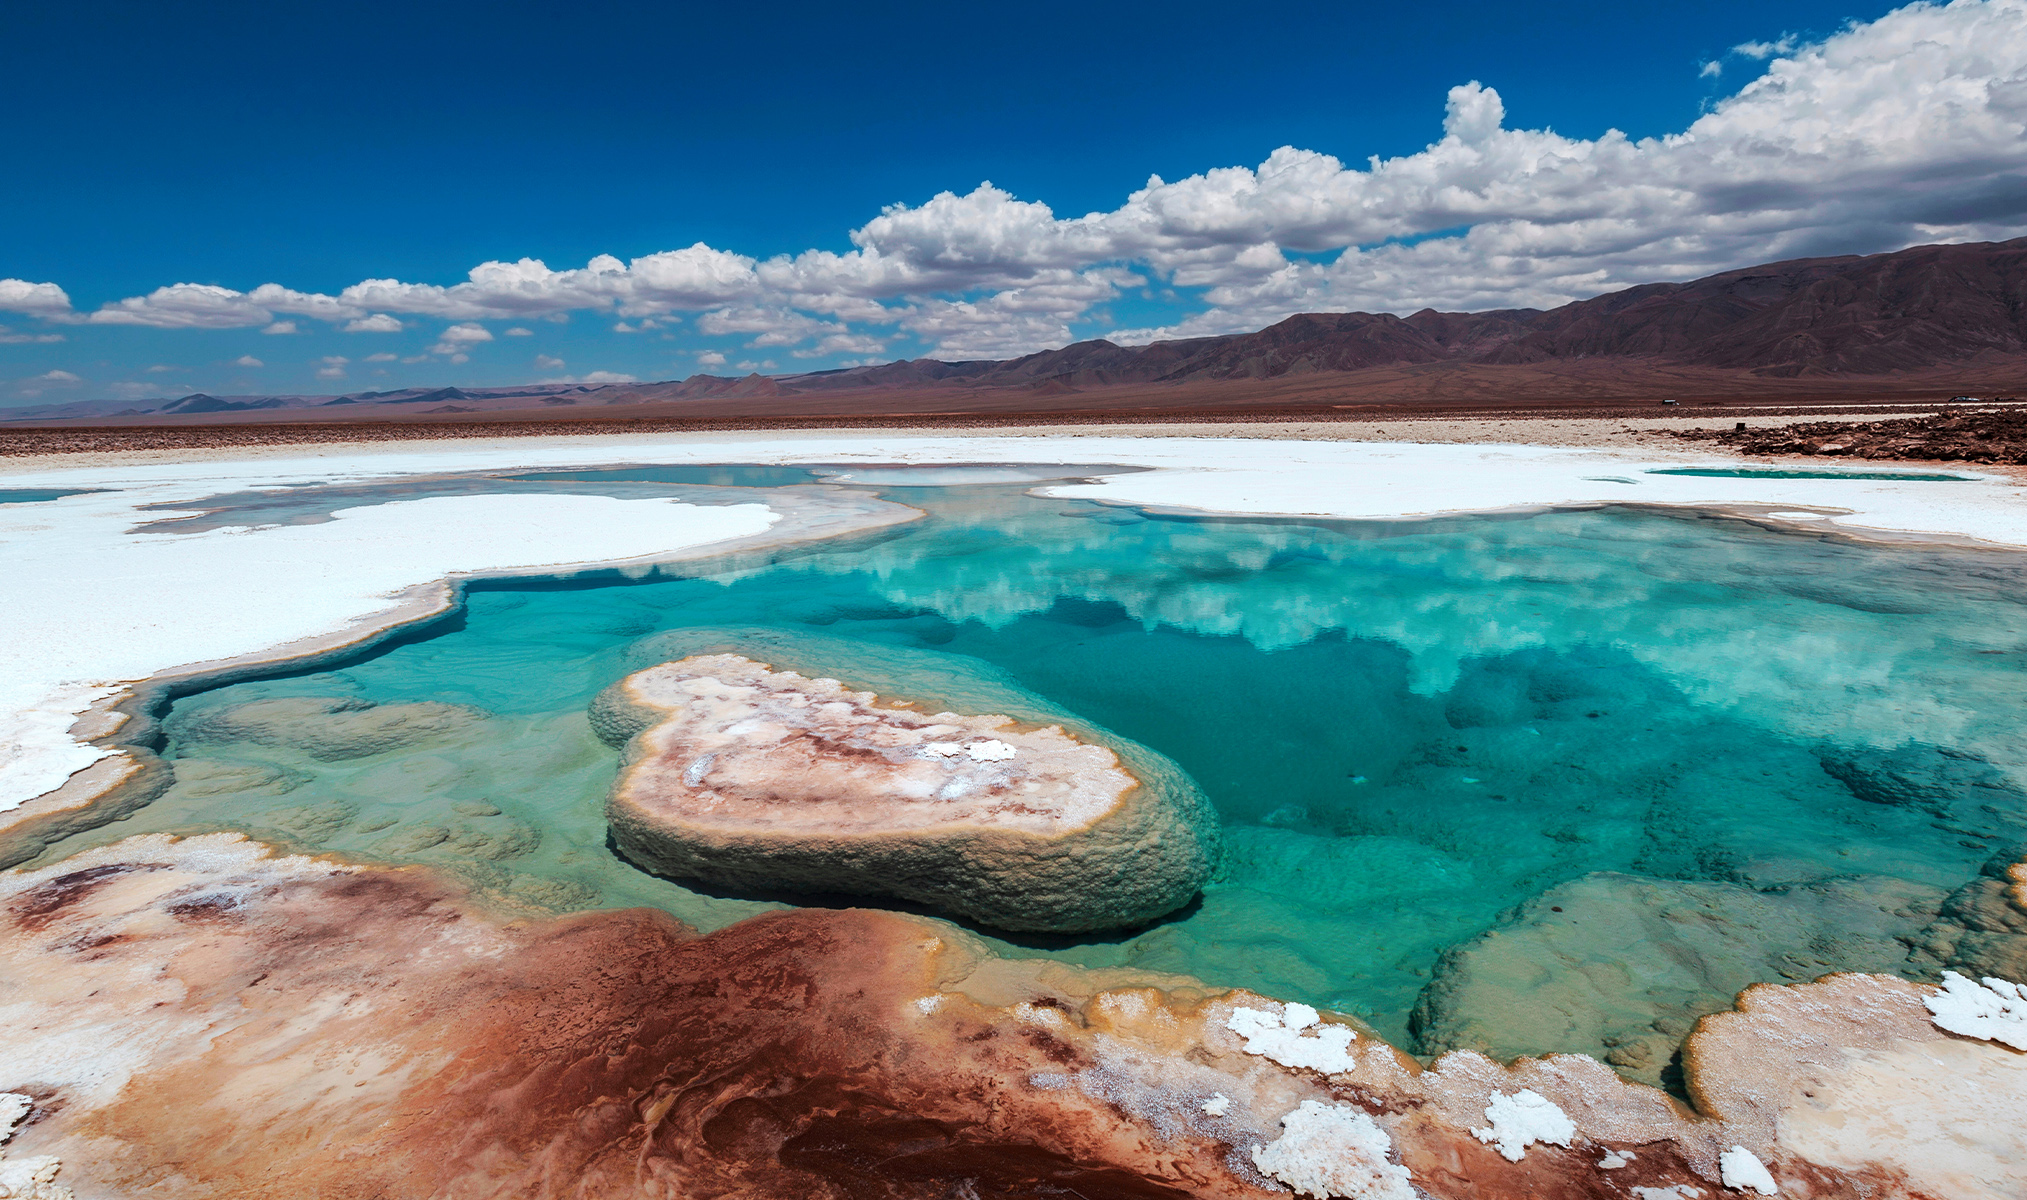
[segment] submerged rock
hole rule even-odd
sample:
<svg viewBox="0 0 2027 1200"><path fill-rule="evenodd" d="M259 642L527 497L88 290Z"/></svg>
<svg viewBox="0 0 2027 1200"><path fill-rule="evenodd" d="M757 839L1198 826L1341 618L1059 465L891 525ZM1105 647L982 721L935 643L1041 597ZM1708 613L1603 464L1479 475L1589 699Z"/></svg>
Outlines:
<svg viewBox="0 0 2027 1200"><path fill-rule="evenodd" d="M1944 903L1938 920L1924 931L1912 963L1929 969L1958 968L1976 977L1990 975L2013 980L2027 980L2027 849L2015 849L1990 860L1976 879L1952 893Z"/></svg>
<svg viewBox="0 0 2027 1200"><path fill-rule="evenodd" d="M188 758L173 760L173 788L184 796L210 796L243 793L279 795L292 791L310 781L309 776L263 764L237 762L225 759Z"/></svg>
<svg viewBox="0 0 2027 1200"><path fill-rule="evenodd" d="M328 761L356 759L414 745L430 739L462 731L485 717L483 712L442 701L380 705L364 699L344 697L288 697L253 701L199 712L173 724L173 734L182 742L240 742L296 748L313 758Z"/></svg>
<svg viewBox="0 0 2027 1200"><path fill-rule="evenodd" d="M1179 767L1146 749L1005 716L936 712L730 654L694 656L637 672L602 693L593 705L592 722L606 740L630 745L606 810L616 844L630 859L658 872L735 888L893 896L921 902L1007 930L1070 932L1142 925L1190 902L1216 865L1217 824L1207 802Z"/></svg>
<svg viewBox="0 0 2027 1200"><path fill-rule="evenodd" d="M1605 1059L1628 1078L1659 1085L1679 1045L1700 1017L1727 1009L1740 989L1771 978L1802 983L1836 971L1896 971L1944 901L1942 890L1883 876L1843 878L1761 891L1731 883L1659 880L1601 872L1555 887L1516 909L1501 926L1444 953L1416 1005L1411 1024L1427 1052L1473 1048L1502 1058L1575 1049Z"/></svg>
<svg viewBox="0 0 2027 1200"><path fill-rule="evenodd" d="M1866 747L1822 749L1818 756L1825 771L1846 785L1856 798L1875 804L1913 807L1946 816L1956 804L2004 805L2008 811L2017 810L2027 798L2002 770L1980 755L1951 747L1909 742L1889 750Z"/></svg>

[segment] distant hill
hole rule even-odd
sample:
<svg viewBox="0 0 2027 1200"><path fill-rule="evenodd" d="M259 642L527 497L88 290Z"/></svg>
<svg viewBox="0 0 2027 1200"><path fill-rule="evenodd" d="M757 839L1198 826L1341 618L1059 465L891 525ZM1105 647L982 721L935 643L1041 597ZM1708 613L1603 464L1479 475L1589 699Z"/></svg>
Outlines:
<svg viewBox="0 0 2027 1200"><path fill-rule="evenodd" d="M1764 378L1853 375L1873 376L1945 366L1980 356L2027 354L2027 237L2007 242L1917 247L1888 254L1795 260L1727 272L1687 283L1643 285L1545 311L1524 309L1471 313L1419 312L1407 317L1356 312L1299 314L1255 333L1161 342L1131 348L1094 340L1003 362L901 362L840 372L777 378L776 386L793 392L871 387L1036 385L1053 380L1072 387L1249 379L1451 361L1503 366L1618 356L1745 371Z"/></svg>
<svg viewBox="0 0 2027 1200"><path fill-rule="evenodd" d="M669 382L481 388L434 387L328 396L186 396L148 409L106 400L0 411L8 421L135 423L158 417L221 417L231 421L400 419L404 414L539 411L578 406L637 408L680 402L715 411L817 412L881 406L883 394L922 409L1105 408L1126 388L1144 405L1177 387L1200 403L1236 403L1329 385L1332 400L1423 401L1525 393L1533 397L1753 393L1779 381L1819 394L1862 380L1932 391L1965 373L2013 389L2027 378L2027 238L2000 243L1922 246L1885 254L1792 260L1721 273L1690 282L1643 285L1546 310L1520 309L1470 313L1304 313L1255 332L1124 346L1097 339L1004 361L915 360L795 375L697 376ZM313 418L300 409L338 407Z"/></svg>

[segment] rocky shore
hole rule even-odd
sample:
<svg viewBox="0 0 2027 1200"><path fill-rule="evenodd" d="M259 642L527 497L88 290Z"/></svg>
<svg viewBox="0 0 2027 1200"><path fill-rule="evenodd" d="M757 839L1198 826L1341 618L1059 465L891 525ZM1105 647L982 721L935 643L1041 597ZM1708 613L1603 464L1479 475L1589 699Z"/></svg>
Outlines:
<svg viewBox="0 0 2027 1200"><path fill-rule="evenodd" d="M1731 450L1750 455L1804 455L1879 460L1934 461L2016 465L2027 464L2027 410L2009 409L1965 412L1941 412L1933 415L1874 421L1835 421L1805 422L1769 427L1748 427L1743 423L1731 430L1697 428L1673 431L1673 436L1686 440L1715 442Z"/></svg>

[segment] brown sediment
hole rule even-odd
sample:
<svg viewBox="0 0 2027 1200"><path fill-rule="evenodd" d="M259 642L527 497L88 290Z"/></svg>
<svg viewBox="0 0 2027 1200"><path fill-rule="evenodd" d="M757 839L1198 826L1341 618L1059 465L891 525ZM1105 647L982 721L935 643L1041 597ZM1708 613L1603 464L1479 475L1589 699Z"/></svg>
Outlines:
<svg viewBox="0 0 2027 1200"><path fill-rule="evenodd" d="M1328 1076L1252 1053L1226 1023L1238 1005L1279 1013L1277 1002L1166 978L993 958L948 925L883 912L800 910L765 916L698 938L663 914L639 909L509 925L470 907L427 874L276 857L234 835L134 838L49 869L0 876L0 957L11 1036L0 1048L0 1086L35 1102L10 1152L62 1156L64 1182L90 1197L485 1196L850 1198L1287 1196L1251 1159L1304 1100L1369 1115L1414 1185L1431 1197L1623 1197L1635 1186L1721 1194L1717 1154L1745 1145L1791 1194L1824 1197L1998 1196L1932 1142L1838 1138L1833 1122L1873 1130L1937 1102L1968 1072L1987 1108L2014 1112L2027 1095L2027 1056L1940 1032L1923 1019L1919 986L1875 975L1748 991L1741 1013L1705 1019L1689 1058L1699 1114L1575 1055L1501 1064L1455 1053L1426 1071L1368 1034L1350 1042L1349 1067ZM1513 1162L1473 1135L1492 1094L1542 1094L1572 1119L1569 1146L1535 1143ZM2022 1139L2016 1122L1987 1137Z"/></svg>

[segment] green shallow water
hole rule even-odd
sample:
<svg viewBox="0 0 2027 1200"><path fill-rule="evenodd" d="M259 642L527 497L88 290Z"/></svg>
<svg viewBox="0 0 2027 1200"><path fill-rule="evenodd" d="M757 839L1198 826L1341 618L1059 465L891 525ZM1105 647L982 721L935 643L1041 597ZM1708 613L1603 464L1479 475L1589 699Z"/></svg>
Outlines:
<svg viewBox="0 0 2027 1200"><path fill-rule="evenodd" d="M1751 978L1792 978L1840 967L1933 970L1914 950L1940 899L2027 835L2027 567L2014 555L1847 544L1720 519L1613 510L1387 524L1173 518L979 486L881 489L931 516L875 537L795 547L735 571L484 582L459 619L352 662L218 688L177 700L164 723L178 785L133 818L54 846L44 860L139 831L243 828L287 844L372 861L433 863L531 911L656 904L707 930L795 898L719 895L643 874L609 852L600 810L617 758L590 733L584 707L601 687L649 662L658 633L738 625L982 660L1045 700L1168 755L1196 777L1225 822L1227 862L1199 903L1151 929L1084 940L995 940L1006 953L1182 972L1362 1016L1404 1045L1419 996L1425 1045L1604 1052L1622 1032L1483 1032L1498 1006L1594 968L1543 950L1519 982L1459 953L1490 928L1518 936L1569 913L1628 896L1716 927L1740 921L1723 963L1673 983L1685 954L1665 925L1607 930L1579 952L1611 967L1611 1021L1671 1030L1683 1011L1710 1011ZM316 741L317 713L252 736L218 715L249 702L294 697L433 707L405 743L354 758ZM1786 936L1800 948L1763 959L1743 907L1830 885L1884 900L1872 942L1852 942L1848 905Z"/></svg>

